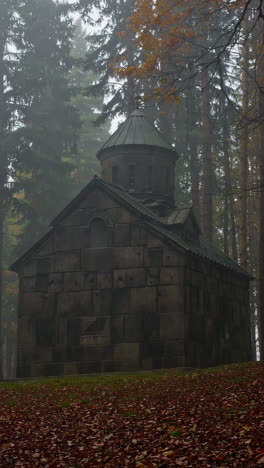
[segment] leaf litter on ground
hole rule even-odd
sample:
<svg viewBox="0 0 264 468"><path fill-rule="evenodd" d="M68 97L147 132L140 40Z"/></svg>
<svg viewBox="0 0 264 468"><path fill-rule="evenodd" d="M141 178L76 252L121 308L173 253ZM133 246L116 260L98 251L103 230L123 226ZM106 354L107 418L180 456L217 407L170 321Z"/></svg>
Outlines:
<svg viewBox="0 0 264 468"><path fill-rule="evenodd" d="M84 377L60 378L0 385L0 467L42 467L48 468L77 467L128 467L135 468L178 467L264 467L264 363L249 363L193 372L180 373L164 371L156 373L121 376Z"/></svg>

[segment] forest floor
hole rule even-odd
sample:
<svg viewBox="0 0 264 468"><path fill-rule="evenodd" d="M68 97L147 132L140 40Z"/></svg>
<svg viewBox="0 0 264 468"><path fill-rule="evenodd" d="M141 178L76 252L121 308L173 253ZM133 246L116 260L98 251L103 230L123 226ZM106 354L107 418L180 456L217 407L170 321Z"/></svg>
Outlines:
<svg viewBox="0 0 264 468"><path fill-rule="evenodd" d="M264 467L264 364L251 363L191 372L161 372L148 374L61 378L0 384L0 467L6 467L116 467L146 468L161 467Z"/></svg>

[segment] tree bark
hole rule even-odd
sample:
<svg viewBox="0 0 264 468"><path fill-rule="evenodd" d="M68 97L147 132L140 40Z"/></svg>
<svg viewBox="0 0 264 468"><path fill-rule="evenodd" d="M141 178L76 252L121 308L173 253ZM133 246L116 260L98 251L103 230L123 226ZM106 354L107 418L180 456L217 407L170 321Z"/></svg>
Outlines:
<svg viewBox="0 0 264 468"><path fill-rule="evenodd" d="M4 89L4 64L5 36L4 31L3 18L1 22L0 26L2 26L0 32L0 379L4 378L3 377L3 329L2 331L3 319L2 315L3 313L3 274L4 260L3 256L4 248L4 227L5 205L6 176L7 165L5 152L3 147L3 143L5 128L5 123L4 112L5 108Z"/></svg>
<svg viewBox="0 0 264 468"><path fill-rule="evenodd" d="M264 362L264 77L264 22L263 18L259 22L259 48L260 50L258 55L259 59L258 62L258 82L259 88L258 92L259 98L259 134L260 140L259 163L259 185L260 189L259 206L259 238L258 259L259 263L258 267L259 285L259 309L258 313L259 323L260 351L260 359ZM264 15L264 6L262 6L263 12Z"/></svg>
<svg viewBox="0 0 264 468"><path fill-rule="evenodd" d="M190 160L191 183L191 190L192 204L195 215L199 224L200 221L200 204L199 181L199 176L198 157L198 153L197 142L193 135L191 133L190 136L190 143L189 141L190 152L191 162Z"/></svg>
<svg viewBox="0 0 264 468"><path fill-rule="evenodd" d="M186 148L189 148L190 156L190 168L191 190L192 206L198 223L200 223L200 203L199 180L199 175L198 152L198 142L194 132L196 125L193 109L193 103L195 102L195 98L193 90L194 86L193 80L189 80L189 87L188 85L186 100L187 100L186 107L187 111L186 132Z"/></svg>
<svg viewBox="0 0 264 468"><path fill-rule="evenodd" d="M202 105L202 120L203 142L203 175L202 179L203 181L202 220L203 232L206 238L210 241L212 241L212 223L213 201L213 165L212 160L211 137L212 127L211 129L210 108L209 83L208 69L204 67L201 77L202 97L201 103Z"/></svg>
<svg viewBox="0 0 264 468"><path fill-rule="evenodd" d="M224 179L224 224L223 228L224 240L224 252L229 256L229 209L230 193L232 190L230 183L231 181L230 175L229 152L229 135L227 117L226 101L224 95L221 96L222 102L223 129L223 153L224 159L223 157Z"/></svg>
<svg viewBox="0 0 264 468"><path fill-rule="evenodd" d="M230 162L229 151L229 147L230 135L228 122L227 117L226 99L222 95L222 103L223 125L223 136L224 174L225 181L224 188L225 199L224 214L224 245L225 253L230 254L230 249L235 262L238 258L237 251L236 226L235 217L234 198L232 193L233 187L232 182ZM231 249L229 248L231 243Z"/></svg>
<svg viewBox="0 0 264 468"><path fill-rule="evenodd" d="M247 241L247 215L248 191L247 193L248 185L248 151L249 135L248 122L249 100L249 80L248 76L249 62L249 48L248 41L246 38L248 27L248 17L247 14L243 22L245 41L242 48L242 58L243 62L242 79L242 112L240 124L240 172L239 176L240 180L239 211L239 250L240 264L242 268L247 269L248 264Z"/></svg>

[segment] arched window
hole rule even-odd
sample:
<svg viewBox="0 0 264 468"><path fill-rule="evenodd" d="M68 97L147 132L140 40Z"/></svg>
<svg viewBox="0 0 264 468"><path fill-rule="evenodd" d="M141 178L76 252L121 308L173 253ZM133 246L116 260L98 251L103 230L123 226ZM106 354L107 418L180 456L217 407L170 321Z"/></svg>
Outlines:
<svg viewBox="0 0 264 468"><path fill-rule="evenodd" d="M95 218L90 224L90 230L89 228L90 234L90 247L95 248L102 248L107 246L107 233L106 226L103 220L98 218Z"/></svg>
<svg viewBox="0 0 264 468"><path fill-rule="evenodd" d="M135 165L128 165L129 181L129 189L133 190L135 186Z"/></svg>

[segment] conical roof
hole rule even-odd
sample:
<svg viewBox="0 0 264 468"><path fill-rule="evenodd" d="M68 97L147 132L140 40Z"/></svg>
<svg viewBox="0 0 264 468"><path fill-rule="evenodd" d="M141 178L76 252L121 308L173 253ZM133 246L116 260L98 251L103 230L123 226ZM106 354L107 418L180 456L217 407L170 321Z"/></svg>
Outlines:
<svg viewBox="0 0 264 468"><path fill-rule="evenodd" d="M102 148L98 151L97 155L99 156L101 152L107 149L123 145L145 145L159 147L168 151L173 152L174 157L178 158L178 154L172 146L160 132L144 115L143 110L136 109L119 127L109 139L105 143Z"/></svg>

